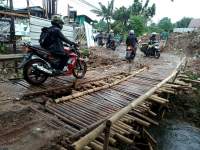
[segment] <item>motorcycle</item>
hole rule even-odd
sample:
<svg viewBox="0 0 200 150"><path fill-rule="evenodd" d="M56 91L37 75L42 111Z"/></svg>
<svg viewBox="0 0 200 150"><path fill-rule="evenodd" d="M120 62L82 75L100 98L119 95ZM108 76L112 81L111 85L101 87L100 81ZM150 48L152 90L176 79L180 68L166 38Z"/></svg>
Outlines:
<svg viewBox="0 0 200 150"><path fill-rule="evenodd" d="M149 57L152 56L158 59L160 57L160 53L159 42L155 41L157 42L154 42L150 44L146 43L142 43L142 45L140 49L145 55L145 56Z"/></svg>
<svg viewBox="0 0 200 150"><path fill-rule="evenodd" d="M109 48L113 50L114 52L116 48L116 44L115 40L111 40L110 43L106 43L106 48Z"/></svg>
<svg viewBox="0 0 200 150"><path fill-rule="evenodd" d="M127 46L126 51L126 57L125 57L128 61L129 63L132 62L135 57L136 53L136 48L134 48L131 46Z"/></svg>
<svg viewBox="0 0 200 150"><path fill-rule="evenodd" d="M27 53L25 55L23 60L19 66L17 67L19 68L23 68L23 75L25 80L29 83L35 85L39 85L43 83L47 80L48 77L53 77L61 75L61 74L56 73L56 67L59 64L60 60L54 56L48 51L45 49L36 46L32 46L28 44L24 44ZM68 76L72 75L77 78L80 79L84 77L86 73L87 69L87 67L86 63L84 59L80 58L80 53L78 48L73 46L71 47L64 47L64 51L69 57L67 65L67 70L63 72L63 75Z"/></svg>

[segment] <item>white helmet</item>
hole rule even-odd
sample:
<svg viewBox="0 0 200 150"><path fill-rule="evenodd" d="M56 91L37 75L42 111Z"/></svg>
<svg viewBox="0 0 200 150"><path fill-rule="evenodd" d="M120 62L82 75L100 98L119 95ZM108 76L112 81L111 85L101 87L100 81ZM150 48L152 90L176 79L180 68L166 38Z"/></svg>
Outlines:
<svg viewBox="0 0 200 150"><path fill-rule="evenodd" d="M134 30L130 30L129 33L130 34L134 34Z"/></svg>
<svg viewBox="0 0 200 150"><path fill-rule="evenodd" d="M111 28L110 33L113 33L113 30Z"/></svg>
<svg viewBox="0 0 200 150"><path fill-rule="evenodd" d="M152 32L151 35L157 35L157 33L156 32Z"/></svg>

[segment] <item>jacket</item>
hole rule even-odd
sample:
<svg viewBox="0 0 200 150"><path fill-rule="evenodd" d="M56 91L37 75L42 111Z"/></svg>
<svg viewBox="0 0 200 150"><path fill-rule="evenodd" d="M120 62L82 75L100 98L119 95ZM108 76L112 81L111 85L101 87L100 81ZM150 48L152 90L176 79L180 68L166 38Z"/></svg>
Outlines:
<svg viewBox="0 0 200 150"><path fill-rule="evenodd" d="M51 52L57 54L64 54L64 47L63 42L65 42L67 44L72 45L76 45L74 44L76 43L72 42L65 37L61 31L61 29L56 26L54 26L54 25L50 27L49 30L50 34L49 35L51 39L52 43L47 49Z"/></svg>
<svg viewBox="0 0 200 150"><path fill-rule="evenodd" d="M131 34L127 37L126 41L126 45L129 46L135 47L137 42L138 42L137 38L136 38L135 34Z"/></svg>

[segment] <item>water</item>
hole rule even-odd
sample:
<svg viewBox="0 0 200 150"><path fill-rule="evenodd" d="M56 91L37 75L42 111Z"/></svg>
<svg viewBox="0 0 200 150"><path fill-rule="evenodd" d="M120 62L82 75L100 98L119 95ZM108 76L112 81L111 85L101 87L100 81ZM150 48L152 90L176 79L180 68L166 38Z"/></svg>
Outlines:
<svg viewBox="0 0 200 150"><path fill-rule="evenodd" d="M158 144L157 146L157 150L200 150L200 129L197 128L192 126L188 123L183 121L179 121L174 119L170 119L166 120L163 120L161 121L159 126L151 129L151 133L157 140Z"/></svg>

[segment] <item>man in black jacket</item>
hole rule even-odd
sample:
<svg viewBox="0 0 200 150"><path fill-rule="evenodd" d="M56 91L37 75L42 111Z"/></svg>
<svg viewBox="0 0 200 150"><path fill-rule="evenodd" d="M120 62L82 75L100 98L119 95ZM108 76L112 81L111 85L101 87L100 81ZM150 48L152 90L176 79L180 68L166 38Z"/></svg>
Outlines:
<svg viewBox="0 0 200 150"><path fill-rule="evenodd" d="M134 33L134 30L130 30L129 34L126 40L126 45L128 46L132 46L130 47L136 48L136 43L137 45L138 41Z"/></svg>
<svg viewBox="0 0 200 150"><path fill-rule="evenodd" d="M64 67L66 66L68 59L68 57L64 51L64 47L63 42L65 42L67 44L76 46L78 45L68 39L63 35L61 31L63 27L64 23L61 18L62 17L56 16L54 16L51 22L52 26L48 28L49 36L48 34L51 45L50 43L46 48L48 50L55 56L60 58L60 62L57 68L58 72L62 72ZM65 72L66 70L68 68L65 68Z"/></svg>

